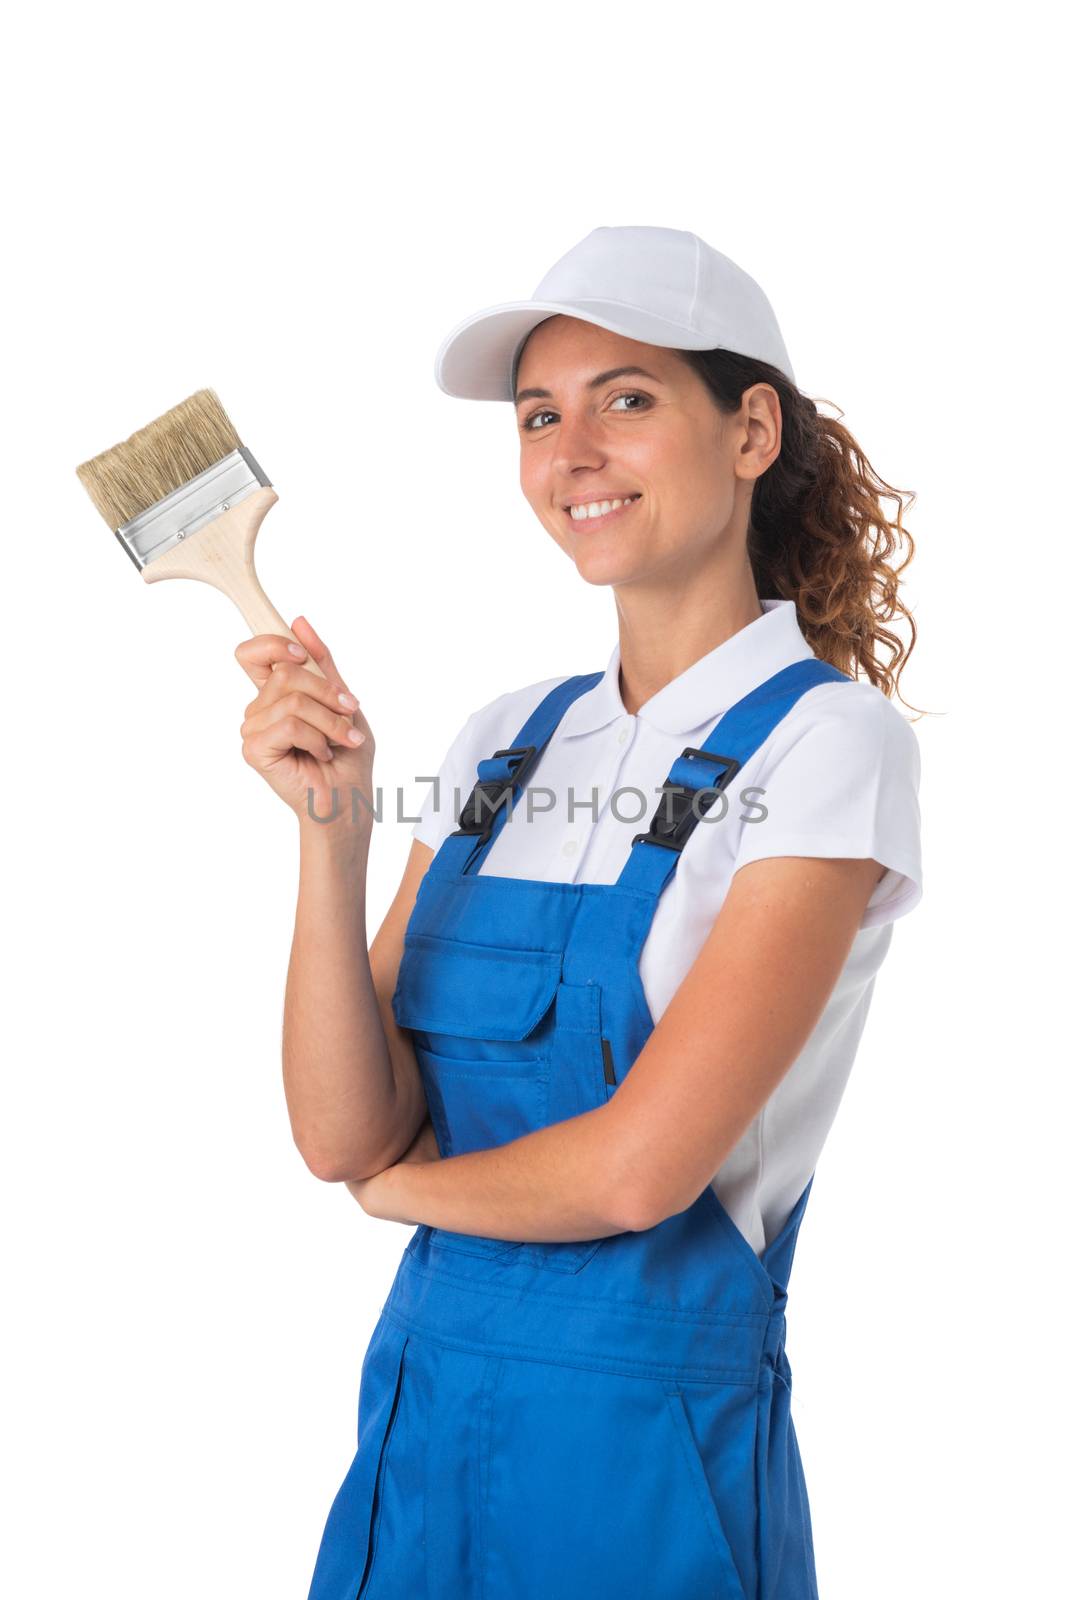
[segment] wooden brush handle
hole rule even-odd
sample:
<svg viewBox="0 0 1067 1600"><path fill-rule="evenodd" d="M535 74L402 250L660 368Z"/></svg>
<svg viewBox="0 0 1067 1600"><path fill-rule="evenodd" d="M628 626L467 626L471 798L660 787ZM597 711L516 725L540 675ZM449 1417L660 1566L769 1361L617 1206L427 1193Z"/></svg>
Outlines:
<svg viewBox="0 0 1067 1600"><path fill-rule="evenodd" d="M259 583L254 564L254 544L264 516L279 497L271 487L261 487L140 570L145 583L170 578L184 578L205 581L228 596L240 610L252 634L275 633L295 641L295 636L270 601ZM302 664L320 676L325 676L309 653Z"/></svg>

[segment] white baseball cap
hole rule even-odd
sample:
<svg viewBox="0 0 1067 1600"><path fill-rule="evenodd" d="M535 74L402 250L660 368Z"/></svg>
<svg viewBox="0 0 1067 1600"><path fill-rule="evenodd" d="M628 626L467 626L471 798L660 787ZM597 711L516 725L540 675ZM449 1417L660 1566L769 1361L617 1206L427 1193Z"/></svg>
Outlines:
<svg viewBox="0 0 1067 1600"><path fill-rule="evenodd" d="M535 326L555 314L566 314L647 344L689 350L723 348L767 362L796 382L770 300L755 281L731 260L689 231L649 226L597 227L551 266L528 300L501 303L478 311L454 327L437 350L435 380L447 394L470 399L514 401L515 371L523 342Z"/></svg>

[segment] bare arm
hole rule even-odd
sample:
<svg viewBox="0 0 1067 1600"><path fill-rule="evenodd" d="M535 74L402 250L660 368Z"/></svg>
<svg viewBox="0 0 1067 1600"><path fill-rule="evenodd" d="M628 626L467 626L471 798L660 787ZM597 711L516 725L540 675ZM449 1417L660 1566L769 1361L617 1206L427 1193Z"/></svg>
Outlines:
<svg viewBox="0 0 1067 1600"><path fill-rule="evenodd" d="M647 1228L690 1205L711 1181L726 1156L790 1067L813 1030L843 967L874 885L885 870L873 860L790 857L754 861L739 870L706 942L630 1071L607 1104L494 1148L437 1160L398 1163L350 1188L369 1215L507 1239L564 1242Z"/></svg>
<svg viewBox="0 0 1067 1600"><path fill-rule="evenodd" d="M377 1172L395 1162L411 1143L426 1115L425 1099L409 1035L397 1027L391 1005L408 916L433 851L416 839L395 897L368 952L365 913L366 873L371 825L355 828L303 819L301 823L299 892L285 997L282 1058L285 1093L294 1139L311 1172L327 1182Z"/></svg>
<svg viewBox="0 0 1067 1600"><path fill-rule="evenodd" d="M282 1047L284 1088L294 1140L312 1172L327 1181L380 1170L405 1152L425 1116L425 1101L410 1039L395 1026L391 1005L408 916L432 851L415 840L402 882L369 952L365 923L366 871L374 816L365 802L373 792L374 737L366 717L326 645L305 616L296 617L291 635L259 634L239 642L234 656L258 690L241 723L242 756L297 816L300 830L299 892L285 998Z"/></svg>

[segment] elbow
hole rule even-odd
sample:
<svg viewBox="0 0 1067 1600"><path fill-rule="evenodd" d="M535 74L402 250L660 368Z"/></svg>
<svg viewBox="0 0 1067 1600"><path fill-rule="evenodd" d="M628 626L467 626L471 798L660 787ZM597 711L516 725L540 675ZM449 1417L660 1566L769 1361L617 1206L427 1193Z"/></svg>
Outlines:
<svg viewBox="0 0 1067 1600"><path fill-rule="evenodd" d="M293 1139L309 1171L322 1182L335 1184L360 1181L375 1176L396 1162L411 1143L411 1139L403 1131L394 1133L383 1142L373 1146L365 1141L358 1145L342 1143L307 1134Z"/></svg>
<svg viewBox="0 0 1067 1600"><path fill-rule="evenodd" d="M337 1147L318 1135L313 1126L306 1126L295 1118L290 1109L290 1130L293 1143L309 1172L315 1177L325 1182L338 1182L340 1177Z"/></svg>
<svg viewBox="0 0 1067 1600"><path fill-rule="evenodd" d="M606 1192L601 1193L599 1209L608 1221L611 1232L642 1232L655 1226L672 1212L663 1208L658 1196L652 1192L644 1175L638 1177L631 1167L623 1172L616 1168L606 1175L605 1184Z"/></svg>
<svg viewBox="0 0 1067 1600"><path fill-rule="evenodd" d="M358 1157L354 1151L303 1136L293 1140L307 1168L313 1176L323 1182L333 1184L359 1180L373 1175L389 1162L380 1163L376 1166Z"/></svg>
<svg viewBox="0 0 1067 1600"><path fill-rule="evenodd" d="M697 1196L693 1193L681 1194L678 1173L657 1172L647 1150L638 1142L632 1147L619 1147L610 1172L605 1176L606 1194L602 1196L604 1213L611 1218L616 1232L641 1232L650 1230L689 1206Z"/></svg>
<svg viewBox="0 0 1067 1600"><path fill-rule="evenodd" d="M619 1231L634 1232L644 1232L656 1226L673 1212L665 1209L652 1198L638 1191L628 1197L628 1203L621 1208L616 1207L616 1213L619 1218Z"/></svg>
<svg viewBox="0 0 1067 1600"><path fill-rule="evenodd" d="M662 1191L643 1191L639 1189L632 1195L630 1204L627 1209L628 1219L625 1223L625 1231L640 1232L651 1229L687 1208L687 1202L680 1201L675 1197L666 1198Z"/></svg>
<svg viewBox="0 0 1067 1600"><path fill-rule="evenodd" d="M323 1150L313 1147L298 1146L306 1166L313 1176L325 1183L338 1183L357 1177L351 1170L351 1164L334 1152Z"/></svg>

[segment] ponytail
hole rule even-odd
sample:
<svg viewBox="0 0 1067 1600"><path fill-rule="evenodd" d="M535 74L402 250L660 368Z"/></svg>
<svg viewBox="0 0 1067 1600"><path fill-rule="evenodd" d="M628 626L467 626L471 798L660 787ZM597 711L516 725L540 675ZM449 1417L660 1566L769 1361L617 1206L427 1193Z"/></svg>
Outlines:
<svg viewBox="0 0 1067 1600"><path fill-rule="evenodd" d="M700 375L721 411L736 412L746 389L763 381L778 392L782 414L782 444L778 458L754 485L749 532L749 554L759 597L794 600L799 626L816 656L855 678L861 672L887 696L899 692L899 676L915 644L915 621L898 596L899 578L914 554L914 542L900 520L915 499L915 493L894 489L878 476L853 436L836 417L825 416L774 365L717 348L709 351L677 351ZM888 625L903 618L911 636L906 647ZM891 521L881 507L882 499L895 503L896 512ZM875 653L880 646L889 649L884 662Z"/></svg>

